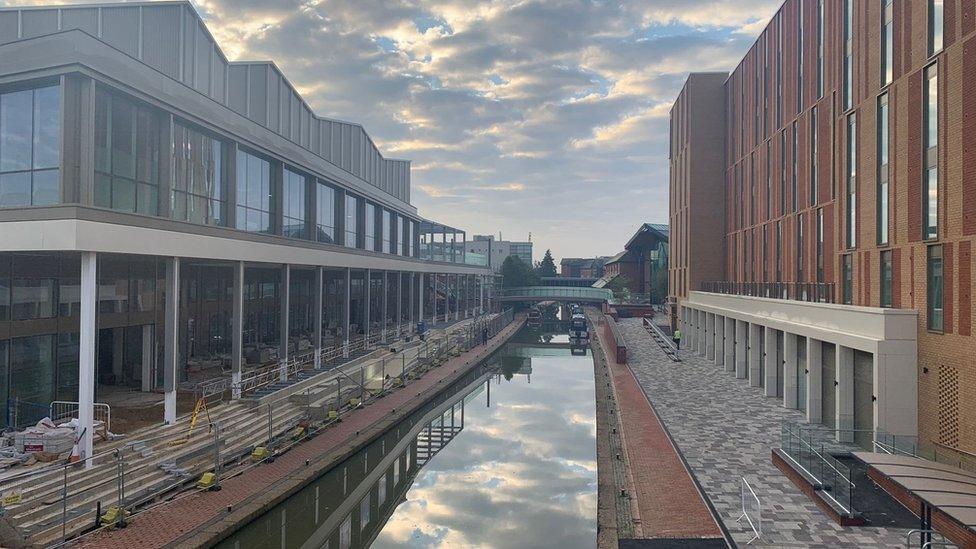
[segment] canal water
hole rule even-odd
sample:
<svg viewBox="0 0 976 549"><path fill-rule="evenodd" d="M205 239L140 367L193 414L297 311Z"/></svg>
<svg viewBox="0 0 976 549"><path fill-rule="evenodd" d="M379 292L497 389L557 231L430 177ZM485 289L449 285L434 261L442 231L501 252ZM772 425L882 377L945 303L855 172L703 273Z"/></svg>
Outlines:
<svg viewBox="0 0 976 549"><path fill-rule="evenodd" d="M596 539L597 480L593 362L588 350L570 349L567 336L542 333L526 328L492 357L423 408L309 486L235 533L220 545L227 548L287 547L292 548L490 547L509 548L540 547L593 547Z"/></svg>

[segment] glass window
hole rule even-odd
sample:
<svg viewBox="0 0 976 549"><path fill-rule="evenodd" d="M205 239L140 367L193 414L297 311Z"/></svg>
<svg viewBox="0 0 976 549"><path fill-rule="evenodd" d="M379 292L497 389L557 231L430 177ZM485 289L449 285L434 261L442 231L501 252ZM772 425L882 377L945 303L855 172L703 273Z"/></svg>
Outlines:
<svg viewBox="0 0 976 549"><path fill-rule="evenodd" d="M250 232L271 233L273 229L271 212L272 204L272 189L270 176L271 170L270 162L243 150L238 150L237 157L237 211L236 228Z"/></svg>
<svg viewBox="0 0 976 549"><path fill-rule="evenodd" d="M386 502L387 475L383 474L380 478L378 482L378 505L381 506Z"/></svg>
<svg viewBox="0 0 976 549"><path fill-rule="evenodd" d="M818 88L818 98L822 98L824 94L824 55L825 41L824 37L825 33L825 4L824 0L818 0L818 4L817 8L818 14L818 50L817 86Z"/></svg>
<svg viewBox="0 0 976 549"><path fill-rule="evenodd" d="M766 172L765 209L766 219L771 219L773 215L772 210L772 138L766 142Z"/></svg>
<svg viewBox="0 0 976 549"><path fill-rule="evenodd" d="M54 317L56 313L55 304L55 289L57 280L53 278L13 278L11 296L11 315L13 320L24 320L48 318Z"/></svg>
<svg viewBox="0 0 976 549"><path fill-rule="evenodd" d="M796 282L804 282L804 230L803 215L802 213L797 216L796 227L796 259L797 273Z"/></svg>
<svg viewBox="0 0 976 549"><path fill-rule="evenodd" d="M847 248L856 248L856 176L857 160L856 117L853 113L848 116L847 125L847 167L846 190L847 197L846 212L847 230L846 234Z"/></svg>
<svg viewBox="0 0 976 549"><path fill-rule="evenodd" d="M798 208L798 126L795 120L792 125L792 151L791 149L792 160L791 200L792 211L796 212Z"/></svg>
<svg viewBox="0 0 976 549"><path fill-rule="evenodd" d="M844 0L844 74L843 97L844 110L850 109L853 104L853 25L854 11L853 6L854 0Z"/></svg>
<svg viewBox="0 0 976 549"><path fill-rule="evenodd" d="M818 110L816 106L811 109L810 122L810 166L809 189L809 202L810 206L818 204L818 150L819 145L818 140Z"/></svg>
<svg viewBox="0 0 976 549"><path fill-rule="evenodd" d="M383 253L391 253L392 248L391 241L391 225L392 221L391 216L391 212L387 210L383 210L382 219L382 236L383 242L382 249Z"/></svg>
<svg viewBox="0 0 976 549"><path fill-rule="evenodd" d="M928 6L929 44L929 55L933 55L943 49L943 35L944 25L943 21L944 13L944 0L929 0Z"/></svg>
<svg viewBox="0 0 976 549"><path fill-rule="evenodd" d="M286 168L283 172L283 216L282 235L297 238L307 238L306 223L306 177Z"/></svg>
<svg viewBox="0 0 976 549"><path fill-rule="evenodd" d="M51 86L0 94L0 207L33 206L55 204L61 202L59 169L60 163L60 86Z"/></svg>
<svg viewBox="0 0 976 549"><path fill-rule="evenodd" d="M893 55L893 0L881 0L883 11L882 15L881 38L881 81L882 85L887 85L892 81Z"/></svg>
<svg viewBox="0 0 976 549"><path fill-rule="evenodd" d="M852 254L845 254L842 259L842 274L843 304L851 304L853 301L853 275Z"/></svg>
<svg viewBox="0 0 976 549"><path fill-rule="evenodd" d="M941 331L944 327L943 305L944 297L943 251L941 246L930 246L928 250L927 267L927 304L928 328L932 330Z"/></svg>
<svg viewBox="0 0 976 549"><path fill-rule="evenodd" d="M402 217L398 216L397 231L398 238L397 241L396 254L404 254L405 252L404 248L406 219Z"/></svg>
<svg viewBox="0 0 976 549"><path fill-rule="evenodd" d="M785 214L786 210L786 194L787 152L787 140L786 129L781 132L780 158L781 162L780 195L780 215Z"/></svg>
<svg viewBox="0 0 976 549"><path fill-rule="evenodd" d="M889 249L880 253L880 307L892 307L892 253Z"/></svg>
<svg viewBox="0 0 976 549"><path fill-rule="evenodd" d="M317 188L316 200L317 204L317 241L322 242L333 243L335 239L336 207L336 194L334 188L322 183L318 183Z"/></svg>
<svg viewBox="0 0 976 549"><path fill-rule="evenodd" d="M16 398L29 403L48 405L53 399L54 385L54 334L10 339L9 344L9 389L8 398Z"/></svg>
<svg viewBox="0 0 976 549"><path fill-rule="evenodd" d="M361 529L365 529L368 524L370 520L370 498L368 494L360 501L360 525Z"/></svg>
<svg viewBox="0 0 976 549"><path fill-rule="evenodd" d="M359 199L353 195L345 194L345 227L344 225L345 236L344 243L346 247L354 248L358 246L358 209Z"/></svg>
<svg viewBox="0 0 976 549"><path fill-rule="evenodd" d="M933 239L938 237L939 179L938 156L939 137L938 116L938 65L934 64L926 68L926 80L927 84L924 89L925 96L923 103L925 126L925 142L926 146L923 158L925 169L923 184L923 237L927 239Z"/></svg>
<svg viewBox="0 0 976 549"><path fill-rule="evenodd" d="M404 231L405 231L404 237L407 244L407 248L406 252L408 257L414 257L414 224L408 219L404 218L405 227Z"/></svg>
<svg viewBox="0 0 976 549"><path fill-rule="evenodd" d="M96 159L95 190L95 205L116 210L151 215L158 214L159 186L158 174L160 147L159 139L160 129L157 113L152 108L99 88L96 93L95 138Z"/></svg>
<svg viewBox="0 0 976 549"><path fill-rule="evenodd" d="M816 277L818 283L824 283L824 213L822 208L817 210L816 225Z"/></svg>
<svg viewBox="0 0 976 549"><path fill-rule="evenodd" d="M889 110L887 94L883 94L878 98L877 133L878 152L877 181L877 198L876 202L877 210L877 244L884 244L888 243L889 189Z"/></svg>
<svg viewBox="0 0 976 549"><path fill-rule="evenodd" d="M376 240L375 236L376 228L376 212L377 206L371 203L367 202L365 212L364 233L365 249L370 250L376 250Z"/></svg>
<svg viewBox="0 0 976 549"><path fill-rule="evenodd" d="M177 122L174 126L173 150L174 164L173 187L171 197L171 218L192 223L223 226L226 222L225 218L226 200L224 191L222 167L222 142L202 132Z"/></svg>

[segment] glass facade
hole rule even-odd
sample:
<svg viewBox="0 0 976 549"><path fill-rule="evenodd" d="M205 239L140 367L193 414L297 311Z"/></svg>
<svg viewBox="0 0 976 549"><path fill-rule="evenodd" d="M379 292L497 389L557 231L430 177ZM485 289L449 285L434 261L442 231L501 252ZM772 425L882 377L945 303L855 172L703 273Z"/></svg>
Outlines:
<svg viewBox="0 0 976 549"><path fill-rule="evenodd" d="M923 153L923 160L925 172L923 180L923 238L928 239L934 239L938 237L939 193L939 176L938 155L939 141L938 64L932 64L925 71L926 84L924 88L923 111L924 137L925 149Z"/></svg>
<svg viewBox="0 0 976 549"><path fill-rule="evenodd" d="M877 229L877 244L887 244L889 237L889 139L889 112L888 97L887 93L882 95L878 98L877 115L877 141L878 145L877 158L877 197L876 201L877 213L876 219Z"/></svg>
<svg viewBox="0 0 976 549"><path fill-rule="evenodd" d="M376 250L376 240L375 236L376 230L376 212L377 206L367 201L365 211L364 234L364 245L366 250Z"/></svg>
<svg viewBox="0 0 976 549"><path fill-rule="evenodd" d="M815 105L811 110L810 117L810 128L809 132L810 140L810 156L809 165L810 169L809 182L809 205L813 206L818 203L818 165L817 160L819 152L818 129L818 110Z"/></svg>
<svg viewBox="0 0 976 549"><path fill-rule="evenodd" d="M307 182L304 176L285 167L283 173L282 220L282 234L289 237L307 239L308 235L306 221L306 206Z"/></svg>
<svg viewBox="0 0 976 549"><path fill-rule="evenodd" d="M60 86L49 86L0 94L0 207L33 206L49 205L61 202L60 183Z"/></svg>
<svg viewBox="0 0 976 549"><path fill-rule="evenodd" d="M272 209L274 201L271 178L271 167L270 162L251 153L239 149L237 156L237 211L236 228L250 232L269 233L273 232L272 217Z"/></svg>
<svg viewBox="0 0 976 549"><path fill-rule="evenodd" d="M382 253L391 253L392 246L391 245L391 212L387 210L383 210L382 215Z"/></svg>
<svg viewBox="0 0 976 549"><path fill-rule="evenodd" d="M316 193L316 209L317 213L316 222L316 240L320 242L330 243L334 243L336 238L337 202L336 192L334 188L323 183L318 183Z"/></svg>
<svg viewBox="0 0 976 549"><path fill-rule="evenodd" d="M940 331L944 330L944 287L943 254L942 246L929 246L927 253L927 325L929 330Z"/></svg>
<svg viewBox="0 0 976 549"><path fill-rule="evenodd" d="M359 199L352 195L346 194L344 211L345 215L344 231L345 235L344 242L344 246L353 248L358 247L358 230L359 208Z"/></svg>
<svg viewBox="0 0 976 549"><path fill-rule="evenodd" d="M95 113L95 178L94 205L120 211L157 216L159 209L160 122L158 110L100 88L96 90Z"/></svg>
<svg viewBox="0 0 976 549"><path fill-rule="evenodd" d="M171 198L171 218L194 223L222 226L226 224L226 199L223 182L223 169L222 142L212 136L177 122L174 126L173 149L173 158L174 174Z"/></svg>
<svg viewBox="0 0 976 549"><path fill-rule="evenodd" d="M857 139L856 135L857 127L855 114L851 113L847 119L846 197L846 223L847 227L846 236L846 246L851 249L857 246L856 186L857 156Z"/></svg>
<svg viewBox="0 0 976 549"><path fill-rule="evenodd" d="M853 107L853 47L854 0L844 0L844 54L843 77L843 99L844 111Z"/></svg>
<svg viewBox="0 0 976 549"><path fill-rule="evenodd" d="M928 0L928 52L930 56L935 54L941 51L943 47L944 16L944 0Z"/></svg>
<svg viewBox="0 0 976 549"><path fill-rule="evenodd" d="M882 7L881 42L881 83L883 86L888 84L892 81L893 73L893 0L881 0Z"/></svg>

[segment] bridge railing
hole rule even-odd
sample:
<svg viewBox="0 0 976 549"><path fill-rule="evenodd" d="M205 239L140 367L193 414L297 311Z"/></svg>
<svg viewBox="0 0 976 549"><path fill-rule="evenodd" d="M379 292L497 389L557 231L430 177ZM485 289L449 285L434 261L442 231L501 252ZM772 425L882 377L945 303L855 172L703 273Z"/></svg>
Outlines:
<svg viewBox="0 0 976 549"><path fill-rule="evenodd" d="M551 299L555 300L568 299L574 299L590 301L609 301L613 299L613 293L610 289L549 286L538 286L536 287L522 287L498 289L495 293L495 299Z"/></svg>

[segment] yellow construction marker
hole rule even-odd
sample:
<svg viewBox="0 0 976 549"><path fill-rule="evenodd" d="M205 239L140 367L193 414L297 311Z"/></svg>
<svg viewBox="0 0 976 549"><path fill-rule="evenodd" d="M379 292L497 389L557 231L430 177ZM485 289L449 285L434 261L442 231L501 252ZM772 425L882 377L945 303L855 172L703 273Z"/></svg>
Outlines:
<svg viewBox="0 0 976 549"><path fill-rule="evenodd" d="M210 489L215 485L216 481L216 475L212 472L205 472L201 477L196 486L201 489Z"/></svg>
<svg viewBox="0 0 976 549"><path fill-rule="evenodd" d="M269 455L268 449L262 446L258 446L252 451L251 456L251 460L256 463L265 460Z"/></svg>

